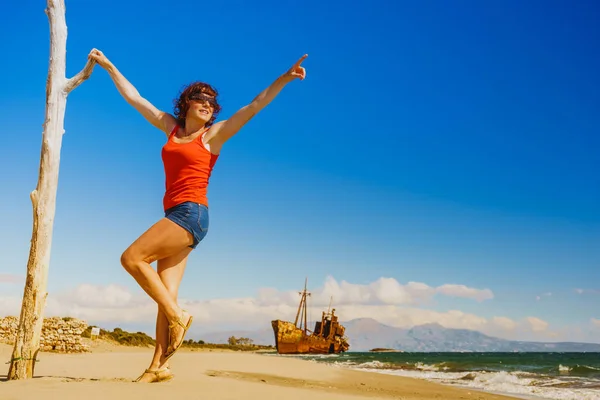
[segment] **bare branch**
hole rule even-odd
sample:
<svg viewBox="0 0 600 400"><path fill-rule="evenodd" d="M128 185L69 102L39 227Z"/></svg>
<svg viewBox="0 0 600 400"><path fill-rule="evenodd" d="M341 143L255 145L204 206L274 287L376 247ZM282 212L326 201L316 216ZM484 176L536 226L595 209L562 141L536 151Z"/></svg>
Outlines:
<svg viewBox="0 0 600 400"><path fill-rule="evenodd" d="M68 94L69 93L78 86L84 81L88 79L91 75L94 67L97 63L93 60L89 59L88 60L84 68L77 74L71 78L67 80L64 91Z"/></svg>

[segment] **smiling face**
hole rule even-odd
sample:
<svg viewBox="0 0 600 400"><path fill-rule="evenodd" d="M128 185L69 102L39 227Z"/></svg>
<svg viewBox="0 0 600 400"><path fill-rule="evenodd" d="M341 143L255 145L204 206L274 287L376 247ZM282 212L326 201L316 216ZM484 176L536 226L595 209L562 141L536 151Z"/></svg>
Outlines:
<svg viewBox="0 0 600 400"><path fill-rule="evenodd" d="M211 126L214 122L221 108L217 100L218 92L211 85L201 82L194 82L183 89L174 101L175 108L174 113L180 126L185 127L185 120L193 120L207 127Z"/></svg>
<svg viewBox="0 0 600 400"><path fill-rule="evenodd" d="M189 105L187 114L185 118L192 118L204 124L208 123L213 115L216 105L215 97L212 95L204 93L195 93L189 96Z"/></svg>

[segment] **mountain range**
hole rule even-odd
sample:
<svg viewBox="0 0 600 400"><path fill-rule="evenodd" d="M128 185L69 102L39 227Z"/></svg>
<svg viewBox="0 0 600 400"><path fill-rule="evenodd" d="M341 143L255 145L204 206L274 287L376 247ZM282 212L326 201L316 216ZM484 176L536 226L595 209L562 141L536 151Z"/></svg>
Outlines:
<svg viewBox="0 0 600 400"><path fill-rule="evenodd" d="M346 328L346 335L350 343L350 351L367 351L374 348L385 348L413 352L600 352L600 343L558 342L537 342L508 340L489 336L477 331L465 329L450 329L435 323L416 326L408 329L391 327L370 318L361 318L342 323ZM251 338L255 344L274 345L274 336L271 327L258 330L246 330L215 332L203 334L199 339L213 343L226 343L230 336Z"/></svg>

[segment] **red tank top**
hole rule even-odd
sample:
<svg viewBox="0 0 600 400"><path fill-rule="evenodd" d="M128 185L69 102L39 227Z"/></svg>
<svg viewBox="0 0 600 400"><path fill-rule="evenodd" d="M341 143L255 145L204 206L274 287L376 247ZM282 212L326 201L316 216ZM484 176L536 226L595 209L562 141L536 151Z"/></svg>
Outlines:
<svg viewBox="0 0 600 400"><path fill-rule="evenodd" d="M201 141L205 132L189 143L182 144L174 142L173 139L179 128L178 124L170 134L167 143L163 146L161 154L164 166L166 191L163 200L163 206L165 211L170 208L187 201L191 201L208 206L207 191L210 176L218 157L207 150Z"/></svg>

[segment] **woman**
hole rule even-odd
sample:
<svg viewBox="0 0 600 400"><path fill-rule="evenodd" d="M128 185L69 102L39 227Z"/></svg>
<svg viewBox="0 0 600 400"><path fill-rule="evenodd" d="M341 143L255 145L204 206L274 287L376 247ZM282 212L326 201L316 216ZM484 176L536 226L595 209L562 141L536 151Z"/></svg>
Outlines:
<svg viewBox="0 0 600 400"><path fill-rule="evenodd" d="M300 65L307 55L303 56L285 73L279 77L250 103L238 110L230 119L214 123L216 116L220 110L216 90L206 83L195 82L183 89L175 103L174 115L159 110L139 94L135 87L126 79L101 51L93 49L88 56L107 71L122 96L154 126L166 134L166 142L162 150L166 182L166 190L163 200L165 216L153 225L128 247L121 257L121 263L143 289L158 305L155 352L149 367L136 381L141 382L157 382L173 378L167 362L181 345L192 322L192 316L177 304L177 294L189 254L205 236L209 227L207 188L210 175L225 142L233 136L255 115L274 99L284 86L296 78L303 80L307 72ZM157 272L149 265L157 260Z"/></svg>

